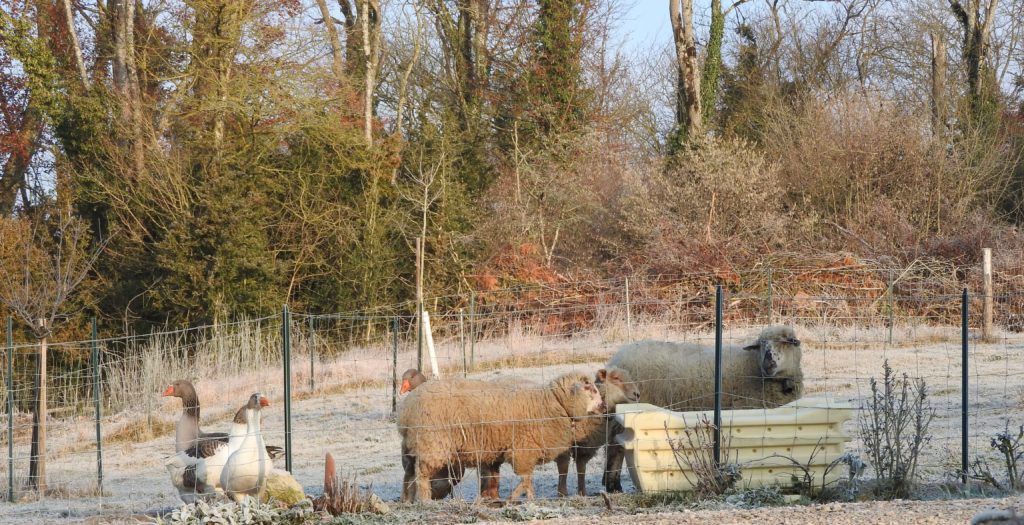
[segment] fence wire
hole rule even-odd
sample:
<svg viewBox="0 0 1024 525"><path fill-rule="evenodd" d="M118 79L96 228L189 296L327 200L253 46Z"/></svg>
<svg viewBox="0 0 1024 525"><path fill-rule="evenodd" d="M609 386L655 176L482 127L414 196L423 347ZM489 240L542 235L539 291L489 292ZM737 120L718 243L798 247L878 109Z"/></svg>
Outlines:
<svg viewBox="0 0 1024 525"><path fill-rule="evenodd" d="M724 333L726 344L745 345L768 323L796 326L803 348L804 395L849 402L858 412L845 429L854 437L847 449L864 454L857 422L870 391L870 378L880 378L885 360L898 372L925 380L936 416L920 466L923 482L941 483L959 475L961 434L961 286L979 283L977 272L948 267L862 268L840 263L828 268L759 268L745 273L723 272L539 285L428 299L437 372L442 378L463 377L506 384L515 392L535 391L565 372L593 375L623 343L648 339L714 344L714 285L725 284ZM11 348L13 375L0 371L14 404L4 402L0 496L6 496L12 471L17 505L0 507L0 515L21 518L108 513L137 514L173 506L180 501L163 463L174 451L174 426L181 412L180 400L160 396L171 380L192 379L200 396L202 429L226 431L234 413L255 390L271 399L261 426L266 444L284 445L281 316L269 316L219 326L48 345L46 497L37 501L26 488L29 481L38 344L21 342ZM414 305L405 304L359 312L325 314L301 311L291 316L292 432L293 476L311 493L322 491L324 453L332 452L342 471L387 500L399 499L403 470L394 408L401 403L396 379L408 368L432 369L429 346L417 323ZM982 296L970 295L969 458L999 461L989 442L995 433L1024 424L1024 359L1024 298L1017 277L995 274L994 326L990 339L981 339ZM540 498L556 498L556 467L549 463L537 467L533 482ZM103 487L99 491L93 396L98 389L102 405ZM473 469L460 475L452 497L475 500L481 481ZM585 483L590 495L602 490L603 451L589 463ZM500 495L506 497L519 479L508 464L501 466L499 479ZM545 424L545 417L517 419L519 430ZM13 471L7 466L8 427L13 430ZM99 384L90 357L94 344L99 352ZM569 492L575 494L575 476L570 475ZM624 473L624 490L635 490ZM658 386L638 382L641 391Z"/></svg>

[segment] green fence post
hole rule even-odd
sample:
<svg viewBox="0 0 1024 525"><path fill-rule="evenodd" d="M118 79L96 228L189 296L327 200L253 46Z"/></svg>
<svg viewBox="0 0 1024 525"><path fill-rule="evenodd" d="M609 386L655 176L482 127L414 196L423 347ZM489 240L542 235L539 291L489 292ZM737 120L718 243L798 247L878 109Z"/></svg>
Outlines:
<svg viewBox="0 0 1024 525"><path fill-rule="evenodd" d="M460 344L463 360L464 377L466 377L468 373L468 369L466 349L465 341L464 320L464 315L463 310L461 307L459 310L459 326Z"/></svg>
<svg viewBox="0 0 1024 525"><path fill-rule="evenodd" d="M13 368L13 319L9 316L7 319L7 395L8 417L8 481L9 485L8 492L8 500L14 503L14 471L13 442L14 438L13 429L14 405Z"/></svg>
<svg viewBox="0 0 1024 525"><path fill-rule="evenodd" d="M392 411L394 414L397 410L397 392L398 388L397 383L398 379L397 372L397 366L399 339L399 319L396 315L392 320L392 376Z"/></svg>
<svg viewBox="0 0 1024 525"><path fill-rule="evenodd" d="M315 391L315 381L314 377L315 373L315 362L316 334L314 324L314 319L311 315L308 322L309 326L309 331L308 344L310 356L310 369L309 388L311 392Z"/></svg>
<svg viewBox="0 0 1024 525"><path fill-rule="evenodd" d="M97 322L94 316L92 322L91 361L93 376L93 387L95 410L95 423L97 455L97 481L100 496L103 492L102 442L101 425L102 410L101 407L101 377Z"/></svg>
<svg viewBox="0 0 1024 525"><path fill-rule="evenodd" d="M290 341L290 312L286 303L282 310L282 343L284 386L284 411L285 441L285 470L292 473L291 421L291 385L290 362L290 352L291 348Z"/></svg>
<svg viewBox="0 0 1024 525"><path fill-rule="evenodd" d="M889 272L889 283L887 291L888 299L888 315L889 319L888 336L888 344L893 345L894 308L894 299L893 295L894 279L892 269Z"/></svg>
<svg viewBox="0 0 1024 525"><path fill-rule="evenodd" d="M625 285L625 299L626 313L627 335L627 341L632 342L632 323L631 316L630 293L630 282L629 277L626 277L624 287Z"/></svg>
<svg viewBox="0 0 1024 525"><path fill-rule="evenodd" d="M470 369L475 371L475 341L476 329L475 318L476 320L475 311L475 294L472 290L470 293L469 317L470 329Z"/></svg>

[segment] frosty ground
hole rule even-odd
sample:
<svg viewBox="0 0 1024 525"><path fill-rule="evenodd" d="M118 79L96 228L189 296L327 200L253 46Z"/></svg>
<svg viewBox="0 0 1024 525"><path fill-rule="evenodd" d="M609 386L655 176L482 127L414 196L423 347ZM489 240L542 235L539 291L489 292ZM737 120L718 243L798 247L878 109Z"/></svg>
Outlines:
<svg viewBox="0 0 1024 525"><path fill-rule="evenodd" d="M297 399L292 406L293 474L311 495L322 492L324 453L332 452L342 473L391 504L394 514L378 520L435 522L508 521L544 518L568 523L600 517L610 523L696 522L716 517L715 522L747 521L739 516L783 522L817 522L828 509L830 523L843 523L836 516L857 516L861 509L876 509L878 522L914 522L913 512L902 519L898 508L915 509L923 523L963 522L980 509L1019 506L1019 499L963 499L953 483L960 456L960 347L953 331L923 328L903 334L890 346L877 330L800 329L803 342L806 395L826 395L859 406L870 392L868 378L880 376L884 359L898 371L926 379L937 416L932 426L932 439L921 462L921 472L930 489L921 493L931 501L895 504L869 502L740 511L692 504L642 506L638 502L628 476L624 476L626 495L614 497L611 512L600 497L556 499L556 473L553 463L538 467L534 480L540 502L496 508L474 503L477 486L475 471L469 471L452 501L424 506L397 504L402 476L398 435L392 415L391 364L372 349L347 354L318 373L318 391L302 393L301 381L296 382ZM95 495L96 453L90 445L91 419L85 416L51 435L48 477L53 492L42 500L0 504L0 523L100 523L154 515L180 503L163 466L163 459L174 450L172 432L144 441L105 440L103 495ZM988 439L998 431L1024 423L1021 407L1024 340L1010 333L993 343L972 343L970 362L970 456L991 456ZM566 371L595 372L620 343L607 337L595 339L537 338L480 350L480 368L493 368L468 374L482 379L509 376L542 382ZM241 401L253 389L268 393L273 405L265 410L264 435L269 444L284 444L280 377L270 369L247 379L220 383L222 391L228 383ZM225 430L233 402L204 401L232 395L204 396L204 391L219 388L216 381L196 382L204 405L204 430ZM165 428L180 412L180 401L160 398L156 388L149 402L158 408L152 417ZM462 357L454 345L441 345L439 359L446 370L459 370ZM603 456L591 461L586 489L590 495L599 492ZM506 497L516 480L507 465L502 469L501 494ZM414 363L414 354L407 352L401 356L399 371ZM856 419L845 430L857 435ZM503 357L485 366L488 355ZM749 332L729 335L741 341ZM675 338L698 337L691 334L674 334ZM848 447L859 451L857 438ZM639 512L644 518L627 517Z"/></svg>

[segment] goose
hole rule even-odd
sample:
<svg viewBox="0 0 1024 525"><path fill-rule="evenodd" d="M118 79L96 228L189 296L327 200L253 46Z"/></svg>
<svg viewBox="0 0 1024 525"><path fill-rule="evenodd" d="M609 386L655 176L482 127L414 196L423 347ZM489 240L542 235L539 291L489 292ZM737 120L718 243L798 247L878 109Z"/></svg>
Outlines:
<svg viewBox="0 0 1024 525"><path fill-rule="evenodd" d="M226 439L199 439L189 448L177 453L166 460L165 465L171 477L172 484L177 489L182 500L186 503L191 503L210 495L222 493L221 474L228 460L234 452L241 447L247 433L246 404L236 414ZM265 397L260 397L258 402L264 406L269 404ZM270 462L270 455L264 447L263 458Z"/></svg>
<svg viewBox="0 0 1024 525"><path fill-rule="evenodd" d="M183 407L182 415L176 424L175 445L175 452L183 452L197 445L204 447L215 447L219 441L227 442L228 434L220 432L208 433L202 432L199 427L200 411L200 406L197 394L193 384L189 380L179 379L169 384L161 396L166 397L177 397L182 399Z"/></svg>
<svg viewBox="0 0 1024 525"><path fill-rule="evenodd" d="M400 393L403 394L411 391L428 380L418 369L410 368L403 373Z"/></svg>
<svg viewBox="0 0 1024 525"><path fill-rule="evenodd" d="M220 472L220 484L226 495L237 503L241 503L248 497L261 498L266 488L267 475L271 468L260 429L260 412L265 400L258 392L250 396L244 412L246 423L246 432L237 449L233 451Z"/></svg>
<svg viewBox="0 0 1024 525"><path fill-rule="evenodd" d="M246 433L245 406L236 413L230 433L214 432L202 432L199 426L200 408L197 394L192 383L186 380L176 380L168 386L162 395L181 398L183 402L183 412L176 426L176 453L165 460L165 466L171 477L172 485L177 489L182 500L188 504L205 495L221 493L220 474L229 457L240 445ZM268 461L283 455L283 448L275 446L266 446L264 454ZM260 398L261 406L269 406L267 398Z"/></svg>

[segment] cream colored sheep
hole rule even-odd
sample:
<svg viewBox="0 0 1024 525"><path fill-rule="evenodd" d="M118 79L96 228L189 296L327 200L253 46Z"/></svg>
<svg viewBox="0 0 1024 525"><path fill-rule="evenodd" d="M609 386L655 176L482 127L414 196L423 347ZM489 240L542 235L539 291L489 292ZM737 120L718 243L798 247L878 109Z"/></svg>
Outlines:
<svg viewBox="0 0 1024 525"><path fill-rule="evenodd" d="M610 436L619 433L620 429L611 415L615 413L615 406L620 403L636 403L641 395L636 385L625 370L613 367L598 370L595 377L595 385L600 392L606 408L604 415L594 419L595 427L586 438L573 444L570 450L556 458L558 473L558 495L568 496L567 483L569 460L574 459L577 475L577 494L586 497L585 477L587 464L608 441Z"/></svg>
<svg viewBox="0 0 1024 525"><path fill-rule="evenodd" d="M626 370L641 389L640 401L677 411L710 410L714 404L714 384L715 352L714 347L683 342L640 341L622 347L606 364ZM801 366L802 351L793 327L778 325L764 328L755 342L745 346L727 345L723 348L722 397L722 409L775 408L801 397L804 388ZM608 448L604 482L607 491L621 491L621 465L624 451L611 440Z"/></svg>
<svg viewBox="0 0 1024 525"><path fill-rule="evenodd" d="M568 450L574 441L582 440L593 429L583 424L589 416L604 411L599 392L586 375L566 374L541 387L516 388L507 381L492 383L470 380L430 381L415 389L406 400L399 426L408 454L415 457L415 495L417 502L430 499L430 477L450 463L473 467L509 462L520 479L520 483L511 491L510 500L525 494L530 500L535 496L531 475L535 466L551 460Z"/></svg>

